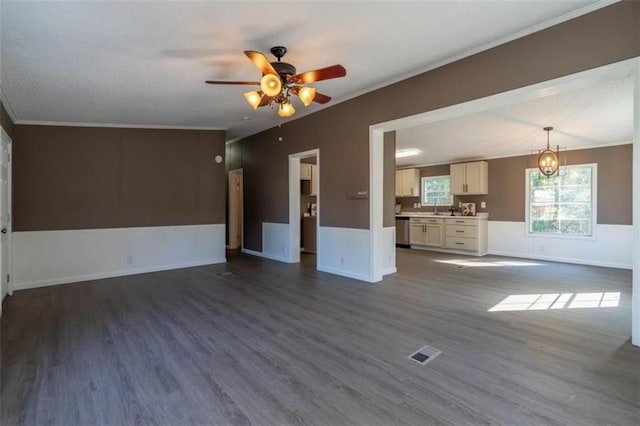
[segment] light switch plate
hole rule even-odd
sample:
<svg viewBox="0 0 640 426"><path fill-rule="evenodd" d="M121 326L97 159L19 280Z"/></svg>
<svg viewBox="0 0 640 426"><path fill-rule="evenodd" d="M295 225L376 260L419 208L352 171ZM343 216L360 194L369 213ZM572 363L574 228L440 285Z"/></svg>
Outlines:
<svg viewBox="0 0 640 426"><path fill-rule="evenodd" d="M481 204L480 208L481 207L482 208L486 208L486 202L482 201Z"/></svg>

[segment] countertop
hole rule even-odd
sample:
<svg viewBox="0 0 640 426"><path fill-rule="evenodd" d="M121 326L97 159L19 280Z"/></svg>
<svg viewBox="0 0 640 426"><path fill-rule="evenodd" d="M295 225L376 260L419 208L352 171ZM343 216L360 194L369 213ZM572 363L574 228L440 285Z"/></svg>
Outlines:
<svg viewBox="0 0 640 426"><path fill-rule="evenodd" d="M417 212L402 212L395 215L396 218L400 218L404 217L409 218L415 217L422 218L457 218L484 220L488 219L489 215L490 214L482 212L475 215L477 216L466 216L456 215L452 216L446 213L435 215L433 213Z"/></svg>

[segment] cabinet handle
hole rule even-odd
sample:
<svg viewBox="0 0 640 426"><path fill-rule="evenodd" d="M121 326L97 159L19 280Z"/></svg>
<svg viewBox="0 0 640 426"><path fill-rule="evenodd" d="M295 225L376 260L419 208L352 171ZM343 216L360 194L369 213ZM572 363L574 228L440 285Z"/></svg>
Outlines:
<svg viewBox="0 0 640 426"><path fill-rule="evenodd" d="M454 243L457 245L464 245L464 243L458 242Z"/></svg>
<svg viewBox="0 0 640 426"><path fill-rule="evenodd" d="M459 223L464 223L464 221L462 220L457 220L454 222Z"/></svg>
<svg viewBox="0 0 640 426"><path fill-rule="evenodd" d="M459 233L463 233L466 231L461 230L457 230L455 232Z"/></svg>

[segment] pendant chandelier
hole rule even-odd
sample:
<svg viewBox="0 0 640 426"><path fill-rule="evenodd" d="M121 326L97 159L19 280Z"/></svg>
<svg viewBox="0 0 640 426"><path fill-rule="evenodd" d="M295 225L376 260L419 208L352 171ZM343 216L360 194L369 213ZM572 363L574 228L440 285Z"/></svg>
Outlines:
<svg viewBox="0 0 640 426"><path fill-rule="evenodd" d="M550 149L549 135L551 130L553 130L553 127L544 127L543 130L547 132L547 144L546 149L539 151L538 160L538 167L540 172L549 178L551 176L559 170L559 146L557 146L555 152Z"/></svg>

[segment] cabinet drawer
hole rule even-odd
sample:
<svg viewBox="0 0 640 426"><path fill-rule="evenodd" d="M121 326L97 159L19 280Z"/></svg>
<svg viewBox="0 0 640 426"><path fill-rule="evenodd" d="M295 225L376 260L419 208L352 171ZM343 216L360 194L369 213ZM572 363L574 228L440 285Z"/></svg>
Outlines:
<svg viewBox="0 0 640 426"><path fill-rule="evenodd" d="M478 251L478 240L473 238L462 238L446 236L446 240L445 247L451 249L465 250Z"/></svg>
<svg viewBox="0 0 640 426"><path fill-rule="evenodd" d="M413 224L442 224L444 221L444 219L438 218L410 218L410 223Z"/></svg>
<svg viewBox="0 0 640 426"><path fill-rule="evenodd" d="M478 238L478 230L477 226L453 225L446 224L446 236L450 237Z"/></svg>
<svg viewBox="0 0 640 426"><path fill-rule="evenodd" d="M477 227L478 225L478 220L476 219L472 219L457 218L453 219L447 219L447 225L458 225L473 226Z"/></svg>

